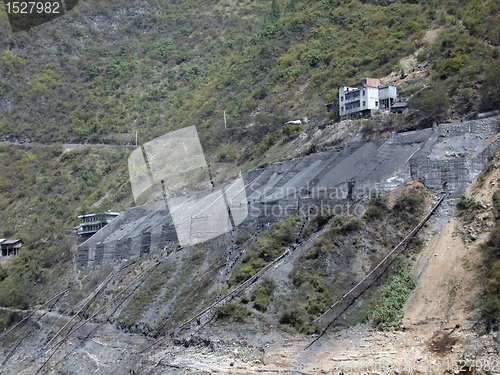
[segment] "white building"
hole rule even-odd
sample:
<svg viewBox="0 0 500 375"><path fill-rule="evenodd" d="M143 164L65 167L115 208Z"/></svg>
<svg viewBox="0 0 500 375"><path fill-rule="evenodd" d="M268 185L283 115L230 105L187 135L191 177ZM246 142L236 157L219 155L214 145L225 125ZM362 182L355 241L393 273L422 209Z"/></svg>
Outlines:
<svg viewBox="0 0 500 375"><path fill-rule="evenodd" d="M339 113L342 119L364 117L368 117L377 110L386 109L390 110L393 103L395 103L397 98L397 91L395 86L388 86L380 87L380 80L372 78L364 78L358 83L354 85L339 88Z"/></svg>

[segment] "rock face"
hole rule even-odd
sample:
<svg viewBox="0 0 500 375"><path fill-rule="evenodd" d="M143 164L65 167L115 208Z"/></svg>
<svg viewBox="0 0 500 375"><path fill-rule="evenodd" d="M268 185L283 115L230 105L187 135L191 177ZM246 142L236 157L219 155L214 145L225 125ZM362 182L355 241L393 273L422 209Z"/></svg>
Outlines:
<svg viewBox="0 0 500 375"><path fill-rule="evenodd" d="M338 214L335 209L348 201L358 202L368 199L375 193L384 194L412 179L419 179L434 195L445 191L452 197L460 197L471 182L482 171L490 156L500 145L500 116L460 123L444 124L433 128L396 134L383 141L346 144L341 148L283 162L270 164L265 167L243 174L248 206L248 216L241 225L252 225L263 226L272 223L293 212L297 212L305 218L323 208L327 208ZM113 221L81 245L78 253L77 268L98 267L108 262L135 259L153 250L163 249L170 243L178 242L175 227L165 202L162 201L134 208L123 212Z"/></svg>
<svg viewBox="0 0 500 375"><path fill-rule="evenodd" d="M110 261L119 261L139 258L141 255L146 254L153 250L167 246L169 242L173 243L177 242L177 236L172 220L168 211L163 206L163 210L151 210L150 207L143 206L133 208L123 212L114 220L91 237L78 248L77 268L94 267L98 267Z"/></svg>

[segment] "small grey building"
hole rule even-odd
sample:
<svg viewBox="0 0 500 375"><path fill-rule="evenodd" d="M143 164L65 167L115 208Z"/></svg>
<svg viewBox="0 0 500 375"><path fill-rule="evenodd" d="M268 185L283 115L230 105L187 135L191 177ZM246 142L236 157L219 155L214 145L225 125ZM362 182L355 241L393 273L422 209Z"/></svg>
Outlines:
<svg viewBox="0 0 500 375"><path fill-rule="evenodd" d="M394 103L391 107L391 112L394 113L402 113L408 111L408 104L404 102L396 102L398 103Z"/></svg>
<svg viewBox="0 0 500 375"><path fill-rule="evenodd" d="M21 248L24 243L21 239L17 239L11 240L0 239L0 247L1 251L0 253L0 257L5 257L17 255L18 252Z"/></svg>

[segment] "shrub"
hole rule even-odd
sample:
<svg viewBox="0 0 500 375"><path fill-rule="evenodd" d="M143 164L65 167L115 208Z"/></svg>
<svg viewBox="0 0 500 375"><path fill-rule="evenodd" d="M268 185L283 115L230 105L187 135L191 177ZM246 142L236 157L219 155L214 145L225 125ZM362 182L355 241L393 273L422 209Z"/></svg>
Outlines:
<svg viewBox="0 0 500 375"><path fill-rule="evenodd" d="M416 286L416 279L410 272L410 264L406 258L401 254L396 260L397 269L395 274L390 278L390 282L384 289L381 304L377 310L374 321L377 326L385 328L401 325L403 316L403 307L410 293Z"/></svg>
<svg viewBox="0 0 500 375"><path fill-rule="evenodd" d="M413 190L411 193L405 196L401 197L396 200L396 204L394 205L393 210L401 212L405 212L414 213L420 208L423 203L424 198L423 195Z"/></svg>
<svg viewBox="0 0 500 375"><path fill-rule="evenodd" d="M499 219L500 217L500 191L495 191L492 197L492 199L495 217L495 219Z"/></svg>
<svg viewBox="0 0 500 375"><path fill-rule="evenodd" d="M259 238L252 248L242 260L242 261L234 270L229 280L229 285L234 285L246 280L259 271L271 261L275 259L283 253L284 247L295 240L297 231L300 224L300 218L297 216L288 216L272 226Z"/></svg>
<svg viewBox="0 0 500 375"><path fill-rule="evenodd" d="M219 308L216 314L216 319L223 321L244 323L247 318L251 314L249 310L244 306L240 304L232 303L228 303L223 306Z"/></svg>
<svg viewBox="0 0 500 375"><path fill-rule="evenodd" d="M329 209L325 208L324 208L308 222L306 226L304 231L304 235L306 238L323 227L333 216Z"/></svg>
<svg viewBox="0 0 500 375"><path fill-rule="evenodd" d="M0 282L4 280L8 275L8 273L6 269L2 267L1 263L0 265Z"/></svg>
<svg viewBox="0 0 500 375"><path fill-rule="evenodd" d="M282 131L285 136L289 137L300 132L302 130L302 126L300 125L287 124L283 126Z"/></svg>
<svg viewBox="0 0 500 375"><path fill-rule="evenodd" d="M292 277L293 284L297 287L299 287L304 282L307 280L307 275L302 271L298 271L294 273Z"/></svg>
<svg viewBox="0 0 500 375"><path fill-rule="evenodd" d="M304 321L301 315L301 312L297 309L291 309L293 310L286 311L282 313L279 319L279 323L291 326L298 330L299 330L303 327L304 323Z"/></svg>
<svg viewBox="0 0 500 375"><path fill-rule="evenodd" d="M493 66L485 78L482 85L481 90L482 97L481 108L483 111L487 110L500 109L500 64L495 65L497 66Z"/></svg>
<svg viewBox="0 0 500 375"><path fill-rule="evenodd" d="M387 211L387 200L378 194L372 197L368 203L365 210L364 217L367 220L373 220L382 218Z"/></svg>
<svg viewBox="0 0 500 375"><path fill-rule="evenodd" d="M254 307L258 310L264 312L266 311L271 301L272 296L275 288L275 283L271 280L265 280L260 284L253 290L251 299L254 303Z"/></svg>
<svg viewBox="0 0 500 375"><path fill-rule="evenodd" d="M478 208L478 206L474 199L465 197L466 196L462 196L457 203L457 208L462 211L467 210Z"/></svg>
<svg viewBox="0 0 500 375"><path fill-rule="evenodd" d="M345 234L349 232L361 230L364 226L362 222L357 216L353 216L344 224L340 227L339 231L341 234Z"/></svg>
<svg viewBox="0 0 500 375"><path fill-rule="evenodd" d="M421 117L428 122L439 121L446 118L449 106L449 100L446 92L441 87L428 89L412 97L409 102L410 109L418 110Z"/></svg>
<svg viewBox="0 0 500 375"><path fill-rule="evenodd" d="M324 232L322 236L316 239L314 245L305 255L305 259L316 259L325 254L330 253L333 247L332 243L338 236L349 234L347 233L360 230L365 226L357 216L352 216L346 223L341 216L336 216L331 224Z"/></svg>

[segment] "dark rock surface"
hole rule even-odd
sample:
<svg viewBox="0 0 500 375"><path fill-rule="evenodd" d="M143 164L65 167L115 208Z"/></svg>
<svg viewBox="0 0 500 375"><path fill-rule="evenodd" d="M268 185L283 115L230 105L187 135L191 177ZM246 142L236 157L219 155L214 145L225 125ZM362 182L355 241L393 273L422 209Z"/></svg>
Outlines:
<svg viewBox="0 0 500 375"><path fill-rule="evenodd" d="M248 216L241 225L266 225L274 222L294 211L306 216L323 207L331 208L349 200L359 202L370 198L374 192L384 194L412 179L420 180L435 195L445 190L452 198L460 197L471 182L482 170L488 161L488 157L500 146L500 116L491 118L460 123L444 124L433 128L396 134L383 141L346 144L340 148L283 162L270 164L265 167L243 174L248 204ZM177 242L175 227L165 202L161 201L122 212L116 219L81 245L78 253L77 268L97 267L108 262L136 259L151 251L166 248L167 244Z"/></svg>

